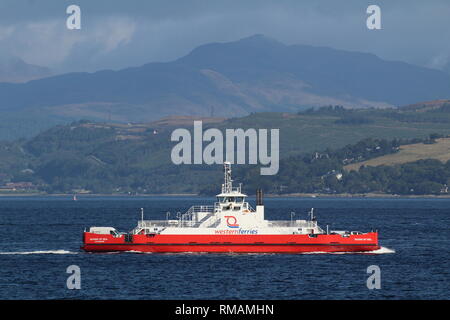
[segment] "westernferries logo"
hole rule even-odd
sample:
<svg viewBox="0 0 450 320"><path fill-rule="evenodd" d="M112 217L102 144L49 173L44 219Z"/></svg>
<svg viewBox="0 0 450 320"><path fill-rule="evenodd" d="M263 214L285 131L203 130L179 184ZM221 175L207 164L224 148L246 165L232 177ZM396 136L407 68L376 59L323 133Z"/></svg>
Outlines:
<svg viewBox="0 0 450 320"><path fill-rule="evenodd" d="M224 216L225 220L226 218L227 227L232 229L218 230L214 230L215 235L216 234L227 235L247 235L258 234L258 231L255 229L240 229L240 225L237 222L237 218L234 216Z"/></svg>
<svg viewBox="0 0 450 320"><path fill-rule="evenodd" d="M235 216L224 216L226 219L227 226L230 228L239 228L239 223L238 225L237 220Z"/></svg>

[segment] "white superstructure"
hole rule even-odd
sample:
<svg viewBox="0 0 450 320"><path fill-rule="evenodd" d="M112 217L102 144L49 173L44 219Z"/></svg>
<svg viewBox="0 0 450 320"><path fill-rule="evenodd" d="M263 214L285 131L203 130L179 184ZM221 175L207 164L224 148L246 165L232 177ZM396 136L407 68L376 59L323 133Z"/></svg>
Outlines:
<svg viewBox="0 0 450 320"><path fill-rule="evenodd" d="M311 220L294 220L294 214L291 213L291 220L273 221L265 220L264 213L264 206L261 200L254 210L247 201L247 195L242 192L241 184L237 187L233 187L233 181L231 175L231 164L228 162L224 162L224 182L222 185L221 193L217 195L217 201L211 206L192 206L186 213L178 215L177 219L170 219L168 214L166 220L143 220L139 221L137 227L133 230L133 234L149 233L162 234L222 234L264 234L309 234L313 235L325 233L317 224L311 211Z"/></svg>

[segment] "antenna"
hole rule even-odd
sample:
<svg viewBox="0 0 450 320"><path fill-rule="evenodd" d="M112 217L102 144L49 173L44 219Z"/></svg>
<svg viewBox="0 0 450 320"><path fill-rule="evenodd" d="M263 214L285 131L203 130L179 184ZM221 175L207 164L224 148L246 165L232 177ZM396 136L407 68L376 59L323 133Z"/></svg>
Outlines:
<svg viewBox="0 0 450 320"><path fill-rule="evenodd" d="M232 181L233 181L231 177L231 163L229 162L224 162L224 183L222 186L222 193L230 193L232 190Z"/></svg>
<svg viewBox="0 0 450 320"><path fill-rule="evenodd" d="M311 208L310 213L310 218L312 222L314 219L314 208Z"/></svg>
<svg viewBox="0 0 450 320"><path fill-rule="evenodd" d="M143 224L144 218L144 208L141 208L141 220Z"/></svg>

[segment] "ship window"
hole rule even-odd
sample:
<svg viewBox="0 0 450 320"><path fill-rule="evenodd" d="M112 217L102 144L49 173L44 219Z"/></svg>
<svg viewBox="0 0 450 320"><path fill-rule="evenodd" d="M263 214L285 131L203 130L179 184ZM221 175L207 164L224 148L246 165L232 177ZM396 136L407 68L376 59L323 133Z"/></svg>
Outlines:
<svg viewBox="0 0 450 320"><path fill-rule="evenodd" d="M228 202L235 202L235 197L228 197Z"/></svg>
<svg viewBox="0 0 450 320"><path fill-rule="evenodd" d="M241 203L239 202L243 202L243 197L236 197L236 202Z"/></svg>
<svg viewBox="0 0 450 320"><path fill-rule="evenodd" d="M118 231L114 229L115 230L111 230L110 233L112 235L115 237L119 237L120 235Z"/></svg>
<svg viewBox="0 0 450 320"><path fill-rule="evenodd" d="M239 206L237 206L233 208L234 211L238 211L242 208Z"/></svg>

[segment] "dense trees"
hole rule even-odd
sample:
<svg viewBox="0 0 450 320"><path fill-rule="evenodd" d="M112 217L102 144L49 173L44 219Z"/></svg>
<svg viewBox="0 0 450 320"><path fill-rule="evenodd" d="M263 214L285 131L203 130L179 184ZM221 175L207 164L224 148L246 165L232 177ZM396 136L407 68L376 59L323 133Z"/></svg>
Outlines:
<svg viewBox="0 0 450 320"><path fill-rule="evenodd" d="M296 157L287 159L281 161L279 175L272 177L259 176L257 170L251 170L245 180L251 190L261 185L265 186L266 192L275 193L357 193L384 193L406 195L435 194L448 193L447 186L450 182L450 160L446 163L432 159L423 160L391 166L362 167L357 171L344 171L343 166L351 162L360 161L397 151L400 144L409 142L397 140L390 141L371 139L366 139L354 145L350 145L335 151L329 150L323 153L316 153L300 158ZM426 138L422 142L430 140Z"/></svg>

